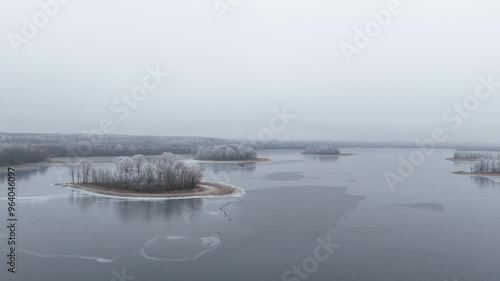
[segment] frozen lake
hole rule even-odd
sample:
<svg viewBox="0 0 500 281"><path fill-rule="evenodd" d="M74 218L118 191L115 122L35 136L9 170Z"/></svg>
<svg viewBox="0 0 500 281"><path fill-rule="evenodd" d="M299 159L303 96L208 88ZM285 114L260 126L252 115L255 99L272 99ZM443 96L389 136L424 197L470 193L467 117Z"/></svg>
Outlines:
<svg viewBox="0 0 500 281"><path fill-rule="evenodd" d="M53 185L60 181L57 176L63 166L51 166L17 173L18 229L17 237L18 261L16 274L7 274L5 253L7 233L4 226L0 230L3 269L0 273L1 280L140 280L295 280L317 280L396 281L451 280L497 281L500 274L500 184L487 179L452 174L453 170L468 170L470 163L454 163L444 159L453 155L451 150L439 150L393 193L384 179L384 172L397 170L399 155L408 155L413 149L373 149L343 149L360 155L341 157L318 157L301 155L299 151L259 151L259 157L266 157L273 161L248 164L203 164L207 181L223 181L243 188L247 193L240 197L145 201L104 198ZM6 211L7 181L4 174L0 174L2 189L0 208ZM315 257L320 246L321 259Z"/></svg>

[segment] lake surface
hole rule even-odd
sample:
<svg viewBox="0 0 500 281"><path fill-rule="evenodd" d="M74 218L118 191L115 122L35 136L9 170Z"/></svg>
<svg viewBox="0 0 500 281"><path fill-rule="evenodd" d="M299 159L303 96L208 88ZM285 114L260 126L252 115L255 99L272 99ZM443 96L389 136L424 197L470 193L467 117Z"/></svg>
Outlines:
<svg viewBox="0 0 500 281"><path fill-rule="evenodd" d="M17 173L18 228L17 233L17 274L8 273L6 263L7 232L5 218L7 187L5 174L0 174L2 190L0 205L2 212L0 233L1 261L0 280L106 280L253 280L385 280L451 280L498 281L500 274L500 184L488 179L457 175L451 172L469 169L470 163L454 163L444 159L453 155L452 150L439 150L404 183L392 192L383 176L387 170L396 171L400 155L408 156L412 149L374 149L343 149L360 155L341 157L318 157L301 155L299 151L259 151L259 157L269 158L273 161L250 164L203 164L207 181L224 181L246 189L246 194L240 197L142 201L98 197L52 184L69 179L62 166L43 167ZM334 250L325 248L320 241L334 245ZM321 261L314 257L319 246L321 251Z"/></svg>

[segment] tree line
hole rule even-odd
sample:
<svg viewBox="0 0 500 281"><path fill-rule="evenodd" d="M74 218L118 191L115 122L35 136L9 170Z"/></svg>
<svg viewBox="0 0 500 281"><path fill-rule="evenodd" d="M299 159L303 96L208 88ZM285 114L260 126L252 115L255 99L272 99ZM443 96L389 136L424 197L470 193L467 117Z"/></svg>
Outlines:
<svg viewBox="0 0 500 281"><path fill-rule="evenodd" d="M96 168L93 163L86 159L82 159L75 165L69 166L69 172L73 184L86 184L119 189L151 193L158 193L170 191L194 189L201 182L203 175L201 168L195 164L189 165L182 161L180 157L171 153L162 153L157 159L150 161L144 156L140 154L135 155L131 157L123 156L117 158L113 161L115 166L114 172L108 169Z"/></svg>
<svg viewBox="0 0 500 281"><path fill-rule="evenodd" d="M0 146L0 166L17 165L25 163L36 162L41 162L46 161L49 157L49 152L45 148L29 145L7 145L3 146Z"/></svg>
<svg viewBox="0 0 500 281"><path fill-rule="evenodd" d="M495 155L491 153L481 152L455 152L454 154L454 158L459 159L466 159L471 160L483 158L486 159L493 159L500 160L500 153L499 155Z"/></svg>
<svg viewBox="0 0 500 281"><path fill-rule="evenodd" d="M218 145L206 147L199 147L194 159L201 160L215 160L222 161L253 160L257 158L257 154L255 150L251 147L238 144L231 144L227 145Z"/></svg>
<svg viewBox="0 0 500 281"><path fill-rule="evenodd" d="M29 134L7 133L0 133L0 165L16 165L25 163L46 161L47 159L61 157L78 159L82 157L105 156L132 156L137 154L148 155L159 155L164 152L168 152L176 154L192 154L196 153L198 147L220 144L227 144L226 140L216 138L200 137L175 137L141 136L103 135L69 134L65 135L59 134Z"/></svg>
<svg viewBox="0 0 500 281"><path fill-rule="evenodd" d="M340 154L340 150L333 146L327 145L323 145L321 146L311 146L306 148L303 153L306 154L326 155L338 155Z"/></svg>
<svg viewBox="0 0 500 281"><path fill-rule="evenodd" d="M500 174L500 161L492 159L480 158L479 161L474 164L471 168L471 172L476 173L485 173Z"/></svg>

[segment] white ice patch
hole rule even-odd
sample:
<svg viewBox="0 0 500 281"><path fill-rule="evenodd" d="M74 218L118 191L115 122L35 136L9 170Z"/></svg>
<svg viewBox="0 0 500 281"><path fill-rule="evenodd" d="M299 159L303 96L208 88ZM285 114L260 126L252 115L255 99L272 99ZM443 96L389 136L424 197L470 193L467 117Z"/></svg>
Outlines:
<svg viewBox="0 0 500 281"><path fill-rule="evenodd" d="M157 236L148 240L141 249L140 252L143 257L149 260L163 262L178 262L182 261L195 260L219 247L222 241L217 237L214 236L210 237L200 237L200 244L205 248L210 248L203 251L191 257L181 258L171 258L155 257L151 256L146 253L146 249L159 240ZM172 240L191 239L190 237L180 236L166 236L166 240Z"/></svg>
<svg viewBox="0 0 500 281"><path fill-rule="evenodd" d="M56 194L54 195L34 196L22 197L18 197L17 196L16 201L20 203L32 203L30 204L37 203L41 203L52 200L59 199L67 198L69 196L66 194ZM7 200L7 197L1 197L0 200Z"/></svg>
<svg viewBox="0 0 500 281"><path fill-rule="evenodd" d="M205 247L215 248L219 246L221 241L216 237L201 237L202 245L207 246Z"/></svg>
<svg viewBox="0 0 500 281"><path fill-rule="evenodd" d="M185 239L188 237L182 236L166 236L165 238L168 240L178 240Z"/></svg>
<svg viewBox="0 0 500 281"><path fill-rule="evenodd" d="M110 258L96 257L89 256L75 255L50 255L42 254L27 250L22 250L22 249L17 251L24 253L30 254L36 256L43 258L77 258L81 259L94 260L100 263L110 263L119 258L120 258L120 256L109 259Z"/></svg>

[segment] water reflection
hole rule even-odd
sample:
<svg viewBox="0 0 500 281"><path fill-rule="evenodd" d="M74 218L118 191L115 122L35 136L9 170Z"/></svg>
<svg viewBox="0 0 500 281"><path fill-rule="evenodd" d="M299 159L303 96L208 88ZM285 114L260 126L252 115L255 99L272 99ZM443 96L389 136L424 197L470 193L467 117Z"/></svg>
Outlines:
<svg viewBox="0 0 500 281"><path fill-rule="evenodd" d="M495 181L490 178L485 177L471 176L471 180L477 185L482 188L495 187L500 186L500 183Z"/></svg>
<svg viewBox="0 0 500 281"><path fill-rule="evenodd" d="M303 155L305 160L313 161L326 162L336 162L339 160L340 156L330 155L309 155L305 154Z"/></svg>
<svg viewBox="0 0 500 281"><path fill-rule="evenodd" d="M48 170L49 166L37 166L39 167L35 167L28 169L16 170L16 179L19 180L29 180L31 177L46 174L47 170ZM0 174L0 181L2 181L7 180L8 176L8 172L1 171Z"/></svg>
<svg viewBox="0 0 500 281"><path fill-rule="evenodd" d="M204 200L200 198L169 200L130 200L109 198L85 194L77 190L72 190L72 194L68 197L71 202L83 209L86 209L97 206L104 207L111 206L116 210L121 220L126 221L140 220L145 221L150 221L156 219L173 219L171 218L181 219L187 223L192 218L196 216L203 208L204 204Z"/></svg>
<svg viewBox="0 0 500 281"><path fill-rule="evenodd" d="M254 172L258 164L254 163L216 163L217 164L209 163L199 163L200 166L205 170L209 170L217 174L223 172L231 172L246 173L250 173Z"/></svg>

